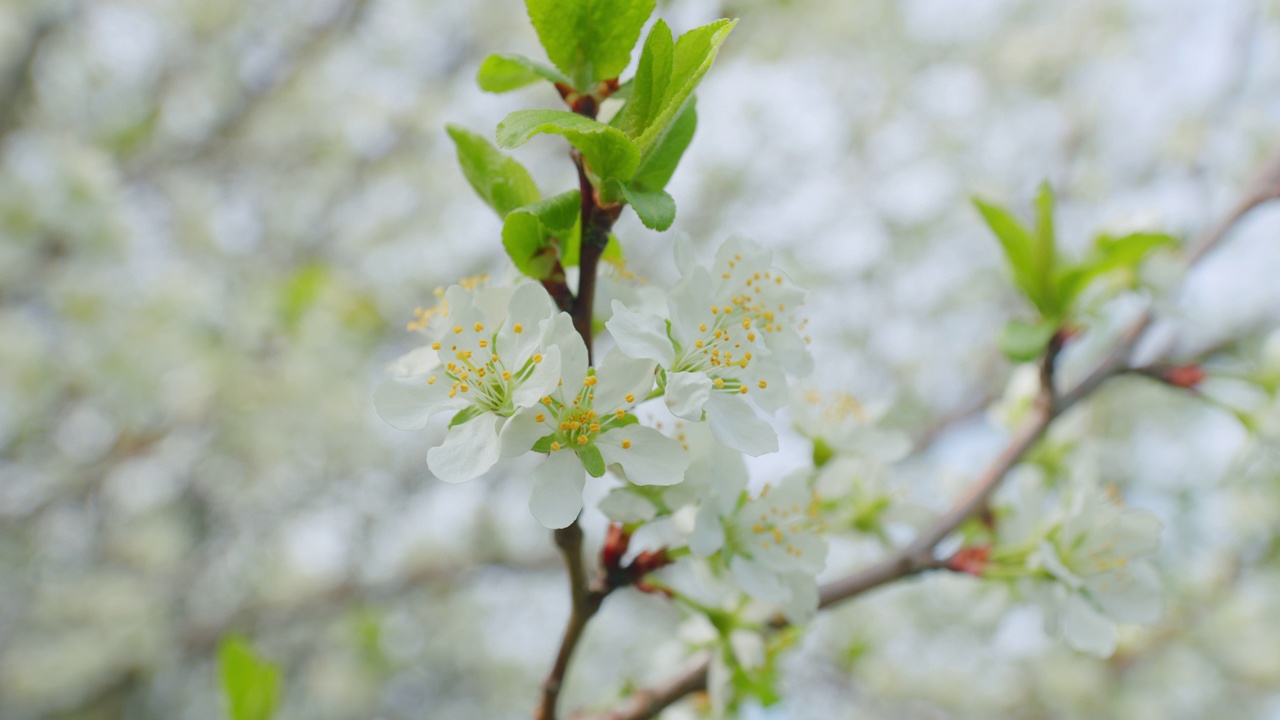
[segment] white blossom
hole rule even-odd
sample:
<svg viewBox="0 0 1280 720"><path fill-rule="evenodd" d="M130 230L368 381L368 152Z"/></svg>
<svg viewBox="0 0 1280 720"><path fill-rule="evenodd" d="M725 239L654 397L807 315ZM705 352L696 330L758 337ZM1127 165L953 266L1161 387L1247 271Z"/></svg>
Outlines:
<svg viewBox="0 0 1280 720"><path fill-rule="evenodd" d="M560 346L564 341L561 325L549 322L557 313L545 291L534 283L522 283L509 293L475 292L456 284L445 292L440 312L429 322L432 340L429 346L411 352L392 365L396 376L380 385L374 394L375 408L387 423L404 430L422 429L434 413L449 411L454 413L444 443L428 451L428 466L439 479L455 483L468 481L492 467L501 456L511 457L527 451L533 441L517 432L521 427L508 421L521 409L535 406L560 380Z"/></svg>

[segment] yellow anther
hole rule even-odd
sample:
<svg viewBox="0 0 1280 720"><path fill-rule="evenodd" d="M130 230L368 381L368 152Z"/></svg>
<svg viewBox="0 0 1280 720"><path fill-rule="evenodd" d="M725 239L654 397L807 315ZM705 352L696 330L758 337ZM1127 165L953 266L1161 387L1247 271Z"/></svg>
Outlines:
<svg viewBox="0 0 1280 720"><path fill-rule="evenodd" d="M521 334L523 331L523 327L521 323L515 323L513 326L513 332L516 334Z"/></svg>
<svg viewBox="0 0 1280 720"><path fill-rule="evenodd" d="M748 317L742 319L742 325L743 329L750 329L751 323L751 319Z"/></svg>
<svg viewBox="0 0 1280 720"><path fill-rule="evenodd" d="M589 420L593 420L597 417L597 413L593 410L587 412L586 417Z"/></svg>
<svg viewBox="0 0 1280 720"><path fill-rule="evenodd" d="M552 398L549 396L544 396L541 401L544 405L548 405L548 406L552 404Z"/></svg>
<svg viewBox="0 0 1280 720"><path fill-rule="evenodd" d="M620 446L624 449L630 449L631 445L631 439L623 439Z"/></svg>
<svg viewBox="0 0 1280 720"><path fill-rule="evenodd" d="M537 423L541 423L545 422L546 417L543 413L539 413L535 415L535 420Z"/></svg>
<svg viewBox="0 0 1280 720"><path fill-rule="evenodd" d="M481 348L486 348L488 345L488 340L484 339L480 339L478 342L478 346Z"/></svg>
<svg viewBox="0 0 1280 720"><path fill-rule="evenodd" d="M437 378L435 375L429 377L427 381L429 385L433 385L436 382Z"/></svg>
<svg viewBox="0 0 1280 720"><path fill-rule="evenodd" d="M589 376L584 379L583 384L584 386L589 387L593 386L597 384L597 378L594 376Z"/></svg>
<svg viewBox="0 0 1280 720"><path fill-rule="evenodd" d="M454 334L460 334L463 330L464 329L460 326L456 326L453 330Z"/></svg>
<svg viewBox="0 0 1280 720"><path fill-rule="evenodd" d="M783 539L783 535L779 529L775 527L772 530L772 535L776 543L781 544Z"/></svg>
<svg viewBox="0 0 1280 720"><path fill-rule="evenodd" d="M621 409L617 409L615 413L616 418L620 420L625 418L626 412Z"/></svg>
<svg viewBox="0 0 1280 720"><path fill-rule="evenodd" d="M431 346L432 350L436 350L437 351L441 349L441 343L438 341L434 342L433 342Z"/></svg>
<svg viewBox="0 0 1280 720"><path fill-rule="evenodd" d="M461 384L459 388L460 391L464 393L468 392L469 388L470 387L466 384Z"/></svg>
<svg viewBox="0 0 1280 720"><path fill-rule="evenodd" d="M588 441L588 437L585 435L578 435L576 442L580 445L585 445Z"/></svg>
<svg viewBox="0 0 1280 720"><path fill-rule="evenodd" d="M760 523L755 523L752 527L753 532L758 534L763 532L764 528Z"/></svg>
<svg viewBox="0 0 1280 720"><path fill-rule="evenodd" d="M696 341L695 342L695 347L698 348L702 348L704 344L704 340L698 340Z"/></svg>
<svg viewBox="0 0 1280 720"><path fill-rule="evenodd" d="M450 398L455 398L457 393L455 389L450 389L448 396Z"/></svg>
<svg viewBox="0 0 1280 720"><path fill-rule="evenodd" d="M566 421L562 421L560 425L560 431L570 431L570 423Z"/></svg>
<svg viewBox="0 0 1280 720"><path fill-rule="evenodd" d="M719 310L717 306L711 306L711 311L713 315L718 314Z"/></svg>
<svg viewBox="0 0 1280 720"><path fill-rule="evenodd" d="M551 451L558 451L561 447L559 443L557 442L552 442L550 446Z"/></svg>
<svg viewBox="0 0 1280 720"><path fill-rule="evenodd" d="M474 326L474 332L480 332L484 330L484 325L480 322L476 322Z"/></svg>
<svg viewBox="0 0 1280 720"><path fill-rule="evenodd" d="M759 381L758 386L762 390L767 388L767 381L763 379Z"/></svg>
<svg viewBox="0 0 1280 720"><path fill-rule="evenodd" d="M753 342L756 340L756 336L754 332L750 332L752 333L748 333L747 337L748 341Z"/></svg>
<svg viewBox="0 0 1280 720"><path fill-rule="evenodd" d="M636 399L634 393L628 393L624 398L627 403L634 403Z"/></svg>
<svg viewBox="0 0 1280 720"><path fill-rule="evenodd" d="M505 371L505 369L502 373L502 377L504 381L509 381L512 375L510 371Z"/></svg>
<svg viewBox="0 0 1280 720"><path fill-rule="evenodd" d="M589 431L592 433L599 433L601 428L600 423L592 422L589 427Z"/></svg>
<svg viewBox="0 0 1280 720"><path fill-rule="evenodd" d="M581 425L578 421L569 422L570 430L575 431L580 429Z"/></svg>
<svg viewBox="0 0 1280 720"><path fill-rule="evenodd" d="M722 274L722 278L724 279L728 279L731 277L731 273L726 272Z"/></svg>
<svg viewBox="0 0 1280 720"><path fill-rule="evenodd" d="M750 361L748 360L752 359L752 355L749 351L744 354L744 359Z"/></svg>
<svg viewBox="0 0 1280 720"><path fill-rule="evenodd" d="M723 388L725 383L723 379L719 378L714 379L714 384L716 388Z"/></svg>
<svg viewBox="0 0 1280 720"><path fill-rule="evenodd" d="M536 364L541 362L543 358L541 354L534 354L532 357L532 361Z"/></svg>
<svg viewBox="0 0 1280 720"><path fill-rule="evenodd" d="M739 390L740 394L746 394L748 393L748 389L746 385L740 385Z"/></svg>

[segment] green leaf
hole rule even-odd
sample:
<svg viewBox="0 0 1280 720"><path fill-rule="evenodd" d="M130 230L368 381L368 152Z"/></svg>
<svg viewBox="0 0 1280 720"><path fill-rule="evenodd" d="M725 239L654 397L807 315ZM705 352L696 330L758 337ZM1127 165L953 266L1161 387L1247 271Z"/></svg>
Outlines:
<svg viewBox="0 0 1280 720"><path fill-rule="evenodd" d="M474 405L470 405L455 414L447 426L451 428L469 421L481 415L486 411L482 408Z"/></svg>
<svg viewBox="0 0 1280 720"><path fill-rule="evenodd" d="M609 424L611 428L624 427L640 423L636 415L629 413L625 413L622 418L614 418Z"/></svg>
<svg viewBox="0 0 1280 720"><path fill-rule="evenodd" d="M280 685L280 671L275 665L257 655L248 641L238 636L228 636L222 640L218 651L222 688L229 708L229 720L267 720L272 717L279 701Z"/></svg>
<svg viewBox="0 0 1280 720"><path fill-rule="evenodd" d="M1018 362L1025 362L1033 360L1041 355L1058 329L1054 323L1044 322L1031 323L1021 320L1015 319L1009 321L1003 328L999 342L1002 352L1011 360Z"/></svg>
<svg viewBox="0 0 1280 720"><path fill-rule="evenodd" d="M505 217L511 210L538 201L541 196L536 185L528 172L520 163L500 152L481 136L455 125L447 125L447 132L455 143L459 162L467 179L479 196L497 212L500 217Z"/></svg>
<svg viewBox="0 0 1280 720"><path fill-rule="evenodd" d="M696 98L691 97L666 134L652 152L642 162L631 182L647 187L661 190L665 188L693 137L697 126Z"/></svg>
<svg viewBox="0 0 1280 720"><path fill-rule="evenodd" d="M535 442L532 448L532 452L543 453L551 453L551 444L554 439L554 434L550 435L546 435Z"/></svg>
<svg viewBox="0 0 1280 720"><path fill-rule="evenodd" d="M504 249L520 271L527 276L541 280L549 277L558 259L564 268L571 265L567 263L570 248L576 261L579 232L578 227L580 204L580 191L572 190L511 211L504 221L502 236Z"/></svg>
<svg viewBox="0 0 1280 720"><path fill-rule="evenodd" d="M632 206L644 225L652 230L665 231L670 227L676 215L676 206L673 198L662 189L650 190L642 186L613 181L607 186L613 195L622 197Z"/></svg>
<svg viewBox="0 0 1280 720"><path fill-rule="evenodd" d="M504 148L518 147L537 134L555 134L563 136L582 153L592 174L599 179L598 186L608 179L628 180L633 176L639 164L640 156L636 144L618 129L572 112L555 110L524 110L511 113L497 126L497 144Z"/></svg>
<svg viewBox="0 0 1280 720"><path fill-rule="evenodd" d="M523 87L540 79L544 79L554 83L572 84L567 77L555 69L536 62L524 56L516 54L491 54L481 64L478 70L476 80L482 90L495 93L503 93Z"/></svg>
<svg viewBox="0 0 1280 720"><path fill-rule="evenodd" d="M672 53L669 75L665 84L660 77L666 65L657 54L662 52L661 47L655 46L653 62L649 71L653 77L641 78L640 71L644 68L638 68L635 87L629 104L638 102L641 87L647 85L651 94L646 101L648 105L643 112L636 110L637 117L644 120L633 121L628 134L635 138L643 160L647 161L670 130L699 83L711 67L719 48L738 21L722 19L684 33L675 43ZM656 93L661 88L660 99Z"/></svg>
<svg viewBox="0 0 1280 720"><path fill-rule="evenodd" d="M1056 295L1051 279L1056 258L1056 241L1054 225L1054 213L1055 199L1051 188L1047 182L1041 183L1035 204L1036 212L1036 224L1035 241L1033 245L1033 256L1035 279L1044 294L1046 304L1052 307L1052 312L1046 309L1043 313L1047 316L1058 317L1065 311Z"/></svg>
<svg viewBox="0 0 1280 720"><path fill-rule="evenodd" d="M671 31L663 20L659 18L651 29L643 47L635 75L630 82L631 88L628 102L615 117L618 125L629 137L637 137L649 126L662 110L672 78L675 44Z"/></svg>
<svg viewBox="0 0 1280 720"><path fill-rule="evenodd" d="M975 197L973 202L987 224L1000 242L1012 271L1014 283L1043 315L1052 316L1053 304L1049 299L1049 290L1041 280L1039 274L1039 250L1030 231L1006 209Z"/></svg>
<svg viewBox="0 0 1280 720"><path fill-rule="evenodd" d="M599 449L594 445L588 445L581 448L577 451L578 456L584 467L587 473L593 477L602 477L605 472L605 462Z"/></svg>
<svg viewBox="0 0 1280 720"><path fill-rule="evenodd" d="M526 0L529 16L551 61L567 75L574 79L574 85L581 90L590 90L590 85L598 81L617 77L629 65L631 52L648 17L652 14L655 4L654 0Z"/></svg>
<svg viewBox="0 0 1280 720"><path fill-rule="evenodd" d="M1177 240L1172 236L1161 233L1134 233L1129 235L1118 237L1102 234L1095 239L1095 249L1083 262L1062 272L1057 279L1057 293L1065 306L1069 306L1094 280L1110 273L1122 270L1134 271L1151 252L1162 247L1177 246Z"/></svg>

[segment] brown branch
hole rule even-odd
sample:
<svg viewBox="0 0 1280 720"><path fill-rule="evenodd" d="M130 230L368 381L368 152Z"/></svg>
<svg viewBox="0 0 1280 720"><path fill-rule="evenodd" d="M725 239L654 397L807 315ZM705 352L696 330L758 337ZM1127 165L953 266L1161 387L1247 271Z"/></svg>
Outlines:
<svg viewBox="0 0 1280 720"><path fill-rule="evenodd" d="M1008 473L1046 432L1054 419L1089 396L1109 379L1130 370L1130 360L1135 347L1154 319L1149 309L1143 312L1118 338L1110 353L1068 392L1058 395L1054 392L1054 363L1066 337L1061 333L1056 335L1043 360L1041 369L1042 393L1031 412L1005 448L970 486L962 498L911 543L878 563L819 588L820 609L849 600L873 589L928 570L945 567L945 562L934 556L936 547L969 519L980 512ZM610 711L580 720L649 720L688 694L705 689L710 659L703 659L656 688L640 691ZM1256 178L1243 201L1221 222L1214 226L1194 244L1187 257L1187 265L1192 265L1222 242L1231 229L1253 209L1271 199L1280 198L1280 156L1276 157Z"/></svg>

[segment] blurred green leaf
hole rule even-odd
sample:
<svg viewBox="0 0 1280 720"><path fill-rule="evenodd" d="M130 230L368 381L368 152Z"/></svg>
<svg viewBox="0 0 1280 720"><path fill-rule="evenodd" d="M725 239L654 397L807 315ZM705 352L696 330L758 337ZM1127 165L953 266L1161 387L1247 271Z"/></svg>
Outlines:
<svg viewBox="0 0 1280 720"><path fill-rule="evenodd" d="M627 180L633 176L639 164L639 151L635 143L619 130L603 123L568 111L552 110L524 110L511 113L497 126L497 144L504 148L519 147L537 134L556 134L564 137L581 152L591 171L599 181L598 186L608 179Z"/></svg>
<svg viewBox="0 0 1280 720"><path fill-rule="evenodd" d="M1162 247L1172 247L1178 244L1176 238L1163 233L1134 233L1119 237L1103 234L1096 238L1094 251L1082 262L1063 271L1057 279L1057 293L1065 306L1069 306L1093 281L1105 275L1121 270L1134 271L1151 252Z"/></svg>
<svg viewBox="0 0 1280 720"><path fill-rule="evenodd" d="M1002 352L1010 359L1017 362L1025 362L1033 360L1041 355L1058 329L1056 324L1045 321L1032 323L1017 319L1009 321L1003 328L999 341Z"/></svg>
<svg viewBox="0 0 1280 720"><path fill-rule="evenodd" d="M581 198L578 190L572 190L514 210L505 219L502 233L504 249L520 271L527 276L540 280L549 277L557 260L566 267L576 263L579 230L578 226ZM572 248L573 263L567 263Z"/></svg>
<svg viewBox="0 0 1280 720"><path fill-rule="evenodd" d="M554 83L572 84L567 77L556 70L518 54L491 54L481 64L477 73L477 82L482 90L495 93L503 93L523 87L540 79L544 79Z"/></svg>
<svg viewBox="0 0 1280 720"><path fill-rule="evenodd" d="M571 79L579 90L591 90L591 85L599 81L617 77L627 66L641 30L654 9L655 0L526 0L529 17L550 60Z"/></svg>
<svg viewBox="0 0 1280 720"><path fill-rule="evenodd" d="M974 197L973 202L987 224L999 241L1011 268L1014 283L1041 313L1044 317L1054 317L1056 310L1051 287L1042 269L1046 246L1052 251L1053 239L1051 230L1046 236L1038 222L1037 233L1033 233L1007 209ZM1051 219L1051 199L1048 212Z"/></svg>
<svg viewBox="0 0 1280 720"><path fill-rule="evenodd" d="M282 318L285 327L291 330L296 327L309 309L313 306L329 283L330 277L329 269L324 265L317 262L298 267L286 281L282 292L281 303Z"/></svg>
<svg viewBox="0 0 1280 720"><path fill-rule="evenodd" d="M470 405L458 412L457 412L449 422L448 427L451 428L465 423L485 413L484 409L475 405Z"/></svg>
<svg viewBox="0 0 1280 720"><path fill-rule="evenodd" d="M222 688L228 703L229 720L267 720L272 717L279 702L280 674L278 667L257 655L247 640L238 636L229 636L223 639L219 648L219 659Z"/></svg>
<svg viewBox="0 0 1280 720"><path fill-rule="evenodd" d="M554 435L546 435L535 442L531 451L539 453L547 453L551 452L551 444L554 438Z"/></svg>
<svg viewBox="0 0 1280 720"><path fill-rule="evenodd" d="M541 196L536 185L527 170L518 162L500 152L480 135L455 125L447 125L447 132L455 143L459 162L467 179L478 195L498 213L499 217L504 217L512 210L538 201Z"/></svg>

